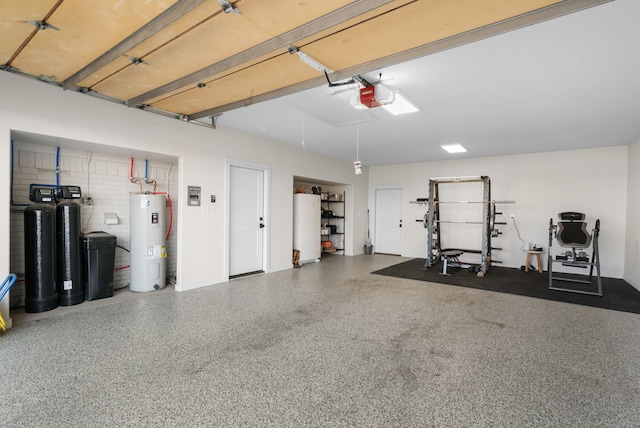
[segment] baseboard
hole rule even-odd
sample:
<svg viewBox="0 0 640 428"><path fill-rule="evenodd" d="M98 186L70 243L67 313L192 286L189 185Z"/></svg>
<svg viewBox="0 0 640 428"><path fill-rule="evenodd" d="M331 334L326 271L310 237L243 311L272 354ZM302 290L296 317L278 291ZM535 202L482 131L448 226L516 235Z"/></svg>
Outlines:
<svg viewBox="0 0 640 428"><path fill-rule="evenodd" d="M187 291L208 286L222 283L230 281L228 277L224 278L213 279L205 281L192 283L187 284L179 283L175 285L175 290L180 292Z"/></svg>
<svg viewBox="0 0 640 428"><path fill-rule="evenodd" d="M290 269L294 268L292 264L289 265L285 265L276 267L272 267L267 270L266 273L273 273Z"/></svg>
<svg viewBox="0 0 640 428"><path fill-rule="evenodd" d="M640 282L636 281L626 277L623 277L624 281L625 281L631 285L639 291L640 291Z"/></svg>

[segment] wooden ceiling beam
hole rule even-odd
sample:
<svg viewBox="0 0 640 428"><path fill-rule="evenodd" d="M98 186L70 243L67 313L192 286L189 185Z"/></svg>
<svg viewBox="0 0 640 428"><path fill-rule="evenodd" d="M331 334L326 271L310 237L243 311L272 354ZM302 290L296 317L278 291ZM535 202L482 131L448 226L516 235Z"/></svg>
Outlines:
<svg viewBox="0 0 640 428"><path fill-rule="evenodd" d="M333 80L338 81L351 78L356 75L362 74L440 52L528 26L610 2L614 0L565 0L558 3L511 18L411 49L340 71L332 75ZM241 100L188 115L187 120L195 120L205 117L215 115L238 108L288 95L320 86L327 81L323 76L265 93L255 95L248 99Z"/></svg>
<svg viewBox="0 0 640 428"><path fill-rule="evenodd" d="M62 82L63 89L70 89L74 87L76 83L81 81L138 45L203 3L206 0L178 0L177 2L129 36Z"/></svg>
<svg viewBox="0 0 640 428"><path fill-rule="evenodd" d="M293 44L297 41L321 32L341 23L389 3L394 0L358 0L335 11L285 33L257 45L253 47L195 72L128 100L126 105L133 106L138 106L149 100L160 97L176 90L196 83L214 75L257 58L261 56Z"/></svg>

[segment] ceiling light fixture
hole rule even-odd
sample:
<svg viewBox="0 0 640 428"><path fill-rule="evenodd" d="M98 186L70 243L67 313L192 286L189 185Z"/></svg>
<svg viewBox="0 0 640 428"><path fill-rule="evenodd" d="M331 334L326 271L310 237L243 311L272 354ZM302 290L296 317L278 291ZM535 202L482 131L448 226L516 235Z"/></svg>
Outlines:
<svg viewBox="0 0 640 428"><path fill-rule="evenodd" d="M466 148L465 148L460 144L458 143L454 143L456 144L451 144L441 145L442 148L446 151L451 154L458 153L462 153L467 152Z"/></svg>
<svg viewBox="0 0 640 428"><path fill-rule="evenodd" d="M412 102L399 90L394 90L395 96L393 103L382 105L382 107L394 115L399 115L411 113L419 111L419 108Z"/></svg>

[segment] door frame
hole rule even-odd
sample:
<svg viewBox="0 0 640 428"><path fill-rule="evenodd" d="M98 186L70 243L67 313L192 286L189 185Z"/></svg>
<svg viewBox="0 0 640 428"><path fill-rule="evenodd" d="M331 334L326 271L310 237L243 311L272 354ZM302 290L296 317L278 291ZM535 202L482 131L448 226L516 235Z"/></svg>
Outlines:
<svg viewBox="0 0 640 428"><path fill-rule="evenodd" d="M224 242L225 248L224 259L224 278L229 282L230 262L230 203L231 167L237 167L258 170L263 172L263 215L265 227L263 230L262 251L262 264L264 273L268 273L270 267L269 262L270 260L268 248L270 248L270 231L271 227L269 212L270 214L270 168L268 165L230 158L225 158L225 213Z"/></svg>
<svg viewBox="0 0 640 428"><path fill-rule="evenodd" d="M373 192L373 235L373 239L372 241L374 245L373 250L374 254L376 251L376 247L375 243L377 238L376 234L376 230L378 218L377 211L377 190L400 190L401 194L401 199L404 199L404 195L405 191L403 186L399 185L386 185L384 186L374 186L372 190ZM401 248L400 256L403 256L404 251L405 237L405 231L406 225L404 219L404 214L405 210L402 204L400 208L401 212L401 219L403 224L401 234L401 240L400 244Z"/></svg>

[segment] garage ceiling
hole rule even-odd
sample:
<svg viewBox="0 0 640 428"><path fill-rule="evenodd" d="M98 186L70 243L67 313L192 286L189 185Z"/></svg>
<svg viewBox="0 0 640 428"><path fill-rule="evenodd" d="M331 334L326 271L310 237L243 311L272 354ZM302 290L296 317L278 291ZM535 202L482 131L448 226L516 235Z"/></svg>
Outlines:
<svg viewBox="0 0 640 428"><path fill-rule="evenodd" d="M602 4L609 0L456 0L325 0L321 1L261 0L158 0L141 2L137 0L35 0L31 1L2 1L0 7L0 69L29 76L63 87L183 120L214 124L218 114L327 84L327 79L338 83L414 59ZM300 60L299 52L310 57L331 71L328 76ZM369 75L361 85L376 77Z"/></svg>
<svg viewBox="0 0 640 428"><path fill-rule="evenodd" d="M591 4L595 2L565 2L554 0L490 0L479 2L475 0L379 0L359 1L337 0L312 1L270 0L237 0L226 6L238 12L225 13L226 0L159 0L142 2L135 0L39 0L24 2L3 2L0 12L0 63L7 69L34 76L61 85L65 88L93 92L125 102L130 106L142 106L194 119L224 111L228 106L247 105L257 96L262 96L324 77L320 72L301 61L291 50L298 49L338 73L336 77L346 77L343 72L361 67L370 68L378 60L556 5L548 13L567 13L560 5L576 3Z"/></svg>

